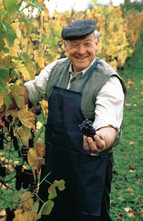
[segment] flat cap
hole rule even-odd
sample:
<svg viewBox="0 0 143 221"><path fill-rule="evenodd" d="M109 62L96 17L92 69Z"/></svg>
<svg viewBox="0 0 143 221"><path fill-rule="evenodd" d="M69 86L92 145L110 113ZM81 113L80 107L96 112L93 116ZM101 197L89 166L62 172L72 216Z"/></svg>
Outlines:
<svg viewBox="0 0 143 221"><path fill-rule="evenodd" d="M89 35L93 32L95 31L96 25L95 21L91 19L80 19L78 20L77 20L64 27L62 31L61 35L64 40L69 40L76 39L88 36Z"/></svg>

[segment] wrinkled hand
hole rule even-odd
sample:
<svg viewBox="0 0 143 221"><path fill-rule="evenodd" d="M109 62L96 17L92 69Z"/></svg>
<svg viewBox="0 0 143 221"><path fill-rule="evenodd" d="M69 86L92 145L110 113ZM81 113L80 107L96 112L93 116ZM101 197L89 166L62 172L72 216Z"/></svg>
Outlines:
<svg viewBox="0 0 143 221"><path fill-rule="evenodd" d="M116 129L110 126L108 126L106 127L100 128L100 129L96 131L96 135L94 137L94 141L91 137L83 136L83 149L89 153L98 154L102 152L111 148L116 138L117 134L117 133Z"/></svg>
<svg viewBox="0 0 143 221"><path fill-rule="evenodd" d="M95 136L94 134L94 140L90 137L88 137L84 135L83 138L83 149L86 151L91 154L91 153L95 154L95 153L97 154L102 152L106 149L105 140L105 136L101 133L98 131L97 131Z"/></svg>

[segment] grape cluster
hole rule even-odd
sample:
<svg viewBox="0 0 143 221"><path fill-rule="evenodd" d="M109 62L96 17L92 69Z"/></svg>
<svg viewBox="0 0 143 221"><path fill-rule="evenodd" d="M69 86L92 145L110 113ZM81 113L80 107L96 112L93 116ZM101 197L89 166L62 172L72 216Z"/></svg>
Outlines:
<svg viewBox="0 0 143 221"><path fill-rule="evenodd" d="M16 151L19 150L19 146L18 141L16 136L13 136L13 145Z"/></svg>
<svg viewBox="0 0 143 221"><path fill-rule="evenodd" d="M3 143L5 136L4 138L4 134L1 130L0 132L0 149L3 149L4 147L4 141Z"/></svg>
<svg viewBox="0 0 143 221"><path fill-rule="evenodd" d="M6 168L5 167L1 165L1 162L0 165L0 175L1 177L5 177L6 175Z"/></svg>
<svg viewBox="0 0 143 221"><path fill-rule="evenodd" d="M22 187L25 189L27 189L31 183L32 186L34 182L34 180L33 175L31 170L28 170L22 169L22 165L17 165L15 169L16 171L16 182L15 186L17 191L18 189L18 192L21 188Z"/></svg>
<svg viewBox="0 0 143 221"><path fill-rule="evenodd" d="M6 221L12 221L15 216L14 210L15 211L14 209L12 210L11 211L9 207L5 209L7 217L6 215Z"/></svg>
<svg viewBox="0 0 143 221"><path fill-rule="evenodd" d="M88 137L92 137L93 139L93 137L96 133L96 131L94 127L93 126L93 125L92 121L91 121L87 119L83 121L82 124L79 125L80 130L84 133L83 134L87 136Z"/></svg>

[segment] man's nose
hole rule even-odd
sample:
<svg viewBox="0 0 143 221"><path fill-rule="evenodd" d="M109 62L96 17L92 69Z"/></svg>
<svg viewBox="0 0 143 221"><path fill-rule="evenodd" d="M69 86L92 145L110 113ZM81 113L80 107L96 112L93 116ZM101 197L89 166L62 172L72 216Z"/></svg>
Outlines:
<svg viewBox="0 0 143 221"><path fill-rule="evenodd" d="M87 51L86 50L85 46L81 44L80 46L79 44L78 51L79 54L83 54Z"/></svg>

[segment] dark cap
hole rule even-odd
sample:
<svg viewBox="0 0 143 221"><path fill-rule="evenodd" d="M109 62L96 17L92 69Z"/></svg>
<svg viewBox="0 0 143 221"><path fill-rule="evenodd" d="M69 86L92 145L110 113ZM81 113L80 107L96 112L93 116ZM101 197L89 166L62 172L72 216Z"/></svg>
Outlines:
<svg viewBox="0 0 143 221"><path fill-rule="evenodd" d="M95 21L91 19L80 19L78 20L77 20L64 27L62 31L61 35L64 40L69 40L76 39L88 36L89 35L93 32L95 31L96 25Z"/></svg>

